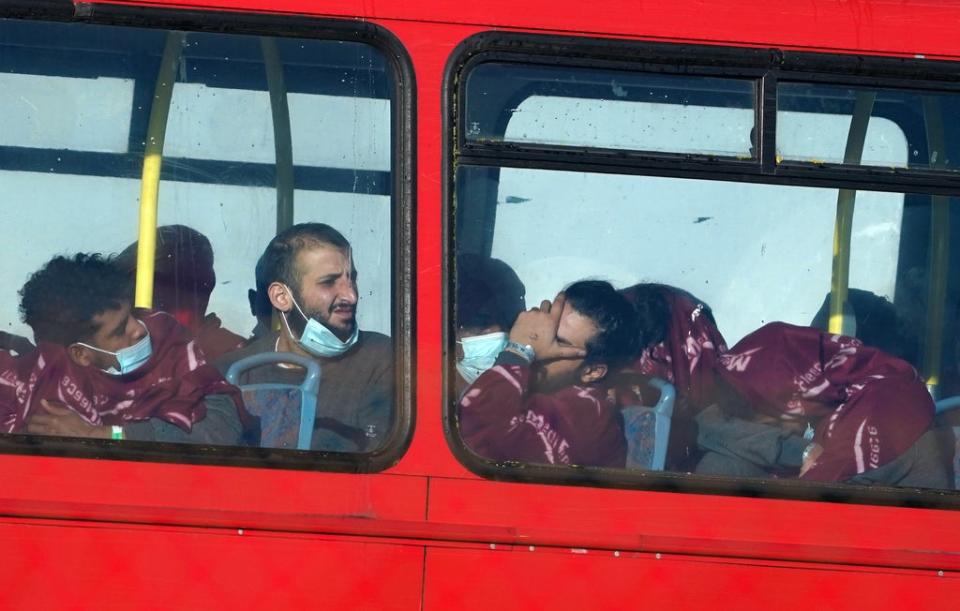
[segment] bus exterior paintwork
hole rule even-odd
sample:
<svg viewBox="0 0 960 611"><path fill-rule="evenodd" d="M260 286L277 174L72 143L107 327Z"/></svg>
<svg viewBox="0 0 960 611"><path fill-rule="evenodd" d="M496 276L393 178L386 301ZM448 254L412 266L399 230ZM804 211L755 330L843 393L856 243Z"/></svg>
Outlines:
<svg viewBox="0 0 960 611"><path fill-rule="evenodd" d="M414 246L412 295L414 420L409 446L392 467L364 474L174 463L160 454L138 461L1 453L0 529L2 605L11 608L364 608L377 609L678 608L799 609L822 608L954 608L960 595L960 517L951 508L910 507L885 499L858 502L738 497L732 485L713 494L616 488L610 484L551 485L484 479L470 472L453 456L444 429L444 367L445 197L444 74L453 51L471 35L494 30L587 37L960 61L956 24L960 18L960 2L809 1L772 0L570 3L493 1L461 4L426 2L308 2L301 0L158 1L93 4L94 16L122 5L131 22L157 8L201 14L218 11L275 16L271 28L304 16L373 23L394 35L410 59L415 79L413 132ZM91 7L77 4L81 16Z"/></svg>

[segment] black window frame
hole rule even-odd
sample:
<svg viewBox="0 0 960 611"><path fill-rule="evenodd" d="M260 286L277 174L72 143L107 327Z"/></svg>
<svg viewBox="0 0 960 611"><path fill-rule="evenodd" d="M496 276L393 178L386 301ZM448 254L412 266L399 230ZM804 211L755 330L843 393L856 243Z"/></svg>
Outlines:
<svg viewBox="0 0 960 611"><path fill-rule="evenodd" d="M416 84L412 61L399 39L386 29L373 23L292 15L276 15L190 9L186 10L89 3L74 4L69 0L0 0L0 19L58 22L198 32L355 42L367 45L382 54L394 76L391 94L391 335L394 358L394 428L382 446L371 452L354 453L156 442L119 441L10 434L0 435L0 453L11 454L147 462L329 472L368 473L380 472L396 464L406 452L413 438L415 425L413 364L416 358L414 308L414 234L416 174L415 146Z"/></svg>
<svg viewBox="0 0 960 611"><path fill-rule="evenodd" d="M960 62L776 49L617 40L505 32L482 32L465 39L452 53L445 68L443 91L443 177L444 211L443 344L446 352L443 373L443 420L448 446L461 464L480 477L503 481L821 501L859 504L960 509L960 491L817 483L798 480L770 480L589 467L571 467L488 460L474 453L462 440L457 419L455 338L457 170L461 166L553 170L741 182L931 195L960 196L960 171L777 161L775 146L778 81L960 93ZM692 154L660 153L566 145L559 146L495 141L468 141L465 132L465 101L467 76L472 67L489 62L575 67L626 69L630 71L726 77L754 77L759 81L755 122L759 136L754 160Z"/></svg>

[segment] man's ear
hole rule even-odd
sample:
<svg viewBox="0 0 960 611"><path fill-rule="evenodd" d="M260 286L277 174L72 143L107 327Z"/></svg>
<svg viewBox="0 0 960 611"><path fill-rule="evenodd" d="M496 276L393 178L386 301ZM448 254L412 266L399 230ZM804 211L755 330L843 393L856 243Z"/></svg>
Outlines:
<svg viewBox="0 0 960 611"><path fill-rule="evenodd" d="M291 298L290 292L286 286L279 282L272 282L267 289L267 294L273 307L282 312L289 312L293 307L293 302Z"/></svg>
<svg viewBox="0 0 960 611"><path fill-rule="evenodd" d="M78 344L73 344L67 347L67 354L74 363L80 366L86 367L93 364L92 355L90 354L90 350Z"/></svg>
<svg viewBox="0 0 960 611"><path fill-rule="evenodd" d="M583 384L590 384L598 382L606 376L608 372L608 368L606 364L602 363L595 363L591 364L586 364L580 367L580 382Z"/></svg>

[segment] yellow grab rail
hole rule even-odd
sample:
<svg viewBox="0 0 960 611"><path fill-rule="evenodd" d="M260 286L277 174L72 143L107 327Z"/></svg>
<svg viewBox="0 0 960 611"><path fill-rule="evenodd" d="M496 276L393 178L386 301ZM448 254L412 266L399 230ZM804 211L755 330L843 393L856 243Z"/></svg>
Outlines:
<svg viewBox="0 0 960 611"><path fill-rule="evenodd" d="M293 225L294 207L294 188L292 140L289 110L283 68L274 38L260 37L271 104L276 166L276 193L277 199L276 228L277 233Z"/></svg>
<svg viewBox="0 0 960 611"><path fill-rule="evenodd" d="M929 257L926 327L923 358L921 370L929 390L935 399L939 398L939 392L946 296L949 267L950 243L950 222L949 199L944 196L933 196L931 203L931 239ZM944 130L941 110L938 99L927 95L923 99L923 106L930 163L930 168L942 168L944 164L945 148Z"/></svg>
<svg viewBox="0 0 960 611"><path fill-rule="evenodd" d="M270 99L275 150L276 194L276 232L278 233L292 226L294 221L294 180L291 126L288 101L283 68L274 38L261 37L261 45ZM278 313L274 309L271 326L273 330L280 331L281 325Z"/></svg>
<svg viewBox="0 0 960 611"><path fill-rule="evenodd" d="M168 32L154 91L146 139L141 184L135 301L137 307L151 308L153 304L153 289L156 243L159 187L164 141L173 87L185 37L182 32Z"/></svg>
<svg viewBox="0 0 960 611"><path fill-rule="evenodd" d="M833 245L833 254L831 288L828 329L831 334L852 334L852 321L844 320L848 294L852 227L856 194L855 190L841 189L838 193L838 198ZM844 164L859 164L862 156L868 124L876 96L875 92L858 91L856 97L845 149Z"/></svg>

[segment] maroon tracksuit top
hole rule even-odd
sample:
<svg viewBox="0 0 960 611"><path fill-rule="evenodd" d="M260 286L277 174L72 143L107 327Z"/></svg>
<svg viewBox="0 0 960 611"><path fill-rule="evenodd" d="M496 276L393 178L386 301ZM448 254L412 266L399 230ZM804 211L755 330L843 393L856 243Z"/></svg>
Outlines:
<svg viewBox="0 0 960 611"><path fill-rule="evenodd" d="M459 406L459 420L462 437L467 446L479 455L492 460L514 460L519 462L623 468L625 464L626 448L621 415L601 387L571 385L551 394L530 392L531 367L520 358L508 353L502 353L494 367L486 371L465 391Z"/></svg>

